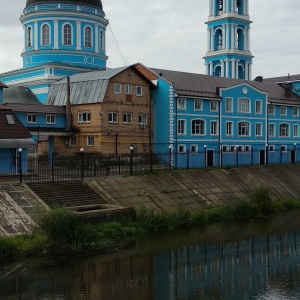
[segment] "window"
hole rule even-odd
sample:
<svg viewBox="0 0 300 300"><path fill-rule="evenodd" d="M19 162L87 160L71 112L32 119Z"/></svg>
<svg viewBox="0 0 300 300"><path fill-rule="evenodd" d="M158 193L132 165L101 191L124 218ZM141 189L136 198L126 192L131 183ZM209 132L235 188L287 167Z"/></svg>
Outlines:
<svg viewBox="0 0 300 300"><path fill-rule="evenodd" d="M269 115L274 115L275 113L275 107L273 105L269 105L268 109Z"/></svg>
<svg viewBox="0 0 300 300"><path fill-rule="evenodd" d="M257 100L255 103L255 113L258 114L262 114L262 101Z"/></svg>
<svg viewBox="0 0 300 300"><path fill-rule="evenodd" d="M241 136L249 136L250 134L250 127L248 122L239 122L238 125L238 135Z"/></svg>
<svg viewBox="0 0 300 300"><path fill-rule="evenodd" d="M138 96L142 96L142 86L136 86L136 95Z"/></svg>
<svg viewBox="0 0 300 300"><path fill-rule="evenodd" d="M125 84L125 93L128 94L132 94L132 85L130 84Z"/></svg>
<svg viewBox="0 0 300 300"><path fill-rule="evenodd" d="M50 45L50 29L48 24L44 24L42 27L42 35L41 42L42 40L42 45Z"/></svg>
<svg viewBox="0 0 300 300"><path fill-rule="evenodd" d="M275 145L269 145L269 152L275 152Z"/></svg>
<svg viewBox="0 0 300 300"><path fill-rule="evenodd" d="M298 116L299 112L299 111L298 107L293 107L293 116L296 117Z"/></svg>
<svg viewBox="0 0 300 300"><path fill-rule="evenodd" d="M299 137L299 126L295 124L294 126L293 124L293 137Z"/></svg>
<svg viewBox="0 0 300 300"><path fill-rule="evenodd" d="M202 100L197 99L195 100L194 101L194 110L197 111L202 111Z"/></svg>
<svg viewBox="0 0 300 300"><path fill-rule="evenodd" d="M72 136L74 137L69 137L69 146L76 146L77 142L77 141L76 137Z"/></svg>
<svg viewBox="0 0 300 300"><path fill-rule="evenodd" d="M186 102L184 98L178 98L177 101L177 109L180 110L185 110L185 102Z"/></svg>
<svg viewBox="0 0 300 300"><path fill-rule="evenodd" d="M192 120L192 135L204 135L205 133L205 121L197 119L196 120Z"/></svg>
<svg viewBox="0 0 300 300"><path fill-rule="evenodd" d="M236 149L238 151L240 151L238 152L244 151L244 146L242 145L238 145Z"/></svg>
<svg viewBox="0 0 300 300"><path fill-rule="evenodd" d="M46 123L49 124L55 124L55 116L53 115L46 115Z"/></svg>
<svg viewBox="0 0 300 300"><path fill-rule="evenodd" d="M81 112L83 113L78 113L78 123L86 123L90 122L90 113L88 112Z"/></svg>
<svg viewBox="0 0 300 300"><path fill-rule="evenodd" d="M210 134L213 135L218 135L218 122L216 121L211 121L210 124Z"/></svg>
<svg viewBox="0 0 300 300"><path fill-rule="evenodd" d="M245 152L250 152L251 150L251 146L249 145L245 145Z"/></svg>
<svg viewBox="0 0 300 300"><path fill-rule="evenodd" d="M217 112L218 110L218 102L216 101L210 101L210 111L213 112Z"/></svg>
<svg viewBox="0 0 300 300"><path fill-rule="evenodd" d="M6 116L7 123L10 125L14 125L15 123L15 121L13 115L9 114L4 115Z"/></svg>
<svg viewBox="0 0 300 300"><path fill-rule="evenodd" d="M289 124L283 123L279 125L279 136L282 137L288 137L289 135Z"/></svg>
<svg viewBox="0 0 300 300"><path fill-rule="evenodd" d="M146 114L141 114L138 116L138 120L139 124L147 124L147 118Z"/></svg>
<svg viewBox="0 0 300 300"><path fill-rule="evenodd" d="M256 123L255 126L255 135L258 136L262 136L262 124L260 123Z"/></svg>
<svg viewBox="0 0 300 300"><path fill-rule="evenodd" d="M229 152L229 146L227 145L223 145L221 149L222 149L222 152Z"/></svg>
<svg viewBox="0 0 300 300"><path fill-rule="evenodd" d="M104 34L103 30L100 30L99 35L99 48L100 50L104 50Z"/></svg>
<svg viewBox="0 0 300 300"><path fill-rule="evenodd" d="M233 123L231 122L226 122L226 135L228 136L232 136L233 134Z"/></svg>
<svg viewBox="0 0 300 300"><path fill-rule="evenodd" d="M70 24L65 24L63 27L63 45L72 45L72 28Z"/></svg>
<svg viewBox="0 0 300 300"><path fill-rule="evenodd" d="M32 47L32 28L29 26L27 29L27 47Z"/></svg>
<svg viewBox="0 0 300 300"><path fill-rule="evenodd" d="M118 114L115 112L109 112L108 115L108 122L111 123L117 123L118 121Z"/></svg>
<svg viewBox="0 0 300 300"><path fill-rule="evenodd" d="M27 117L27 122L30 123L37 123L37 115L35 114L28 114Z"/></svg>
<svg viewBox="0 0 300 300"><path fill-rule="evenodd" d="M194 153L194 154L198 152L198 145L191 145L190 148L190 153Z"/></svg>
<svg viewBox="0 0 300 300"><path fill-rule="evenodd" d="M238 100L238 112L243 113L250 113L250 101L249 99L241 98L239 99Z"/></svg>
<svg viewBox="0 0 300 300"><path fill-rule="evenodd" d="M280 110L280 114L283 116L286 116L287 112L287 110L286 106L281 106Z"/></svg>
<svg viewBox="0 0 300 300"><path fill-rule="evenodd" d="M233 99L231 98L226 98L225 101L225 111L228 112L232 112L233 110Z"/></svg>
<svg viewBox="0 0 300 300"><path fill-rule="evenodd" d="M185 153L186 151L186 146L184 145L178 145L178 153Z"/></svg>
<svg viewBox="0 0 300 300"><path fill-rule="evenodd" d="M87 136L86 140L87 146L94 146L94 136Z"/></svg>
<svg viewBox="0 0 300 300"><path fill-rule="evenodd" d="M89 48L92 47L92 30L90 26L86 26L84 30L84 46Z"/></svg>
<svg viewBox="0 0 300 300"><path fill-rule="evenodd" d="M280 149L281 149L282 152L287 152L287 146L286 145L282 145Z"/></svg>
<svg viewBox="0 0 300 300"><path fill-rule="evenodd" d="M123 116L123 123L127 123L128 124L132 123L132 114L130 113L124 113Z"/></svg>
<svg viewBox="0 0 300 300"><path fill-rule="evenodd" d="M116 94L120 94L121 92L121 84L119 83L114 83L114 93Z"/></svg>
<svg viewBox="0 0 300 300"><path fill-rule="evenodd" d="M275 124L269 124L269 136L271 137L275 137Z"/></svg>
<svg viewBox="0 0 300 300"><path fill-rule="evenodd" d="M185 126L185 120L178 120L177 123L177 134L182 135L183 135L186 133L185 129L186 131Z"/></svg>
<svg viewBox="0 0 300 300"><path fill-rule="evenodd" d="M236 146L232 145L230 147L230 152L235 152L236 150Z"/></svg>

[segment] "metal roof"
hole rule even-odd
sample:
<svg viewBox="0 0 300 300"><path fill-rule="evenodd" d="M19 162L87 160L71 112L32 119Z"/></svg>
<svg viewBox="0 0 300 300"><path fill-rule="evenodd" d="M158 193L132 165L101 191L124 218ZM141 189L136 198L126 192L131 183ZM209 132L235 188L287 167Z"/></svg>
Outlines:
<svg viewBox="0 0 300 300"><path fill-rule="evenodd" d="M66 114L66 110L64 106L46 105L25 104L24 104L14 103L9 103L4 105L9 109L11 109L15 112L23 113L32 113L49 114L64 115Z"/></svg>
<svg viewBox="0 0 300 300"><path fill-rule="evenodd" d="M31 90L25 87L21 86L8 86L8 88L3 91L3 103L12 103L27 104L42 105L42 104Z"/></svg>
<svg viewBox="0 0 300 300"><path fill-rule="evenodd" d="M91 5L102 9L102 4L101 0L63 0L59 2L63 2L79 5L77 4ZM33 4L41 4L49 2L58 2L57 0L27 0L26 5L26 7Z"/></svg>

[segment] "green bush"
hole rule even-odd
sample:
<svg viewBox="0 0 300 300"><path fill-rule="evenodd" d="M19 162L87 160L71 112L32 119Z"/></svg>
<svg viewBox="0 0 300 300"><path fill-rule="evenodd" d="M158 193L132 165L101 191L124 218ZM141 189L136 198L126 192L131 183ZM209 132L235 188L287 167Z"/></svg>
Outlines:
<svg viewBox="0 0 300 300"><path fill-rule="evenodd" d="M270 213L274 211L274 207L270 192L268 188L262 185L259 185L252 190L250 198L250 202L256 206L259 212L259 215L265 215Z"/></svg>
<svg viewBox="0 0 300 300"><path fill-rule="evenodd" d="M19 252L16 241L13 238L9 237L1 237L0 240L0 256L2 260L9 259L7 258L12 258L16 257L19 253Z"/></svg>

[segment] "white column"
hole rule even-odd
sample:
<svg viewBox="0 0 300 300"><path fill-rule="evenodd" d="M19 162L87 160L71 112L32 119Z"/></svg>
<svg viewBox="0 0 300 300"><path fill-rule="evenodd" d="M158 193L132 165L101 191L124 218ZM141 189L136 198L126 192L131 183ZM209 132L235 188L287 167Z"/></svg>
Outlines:
<svg viewBox="0 0 300 300"><path fill-rule="evenodd" d="M58 49L59 48L58 45L59 45L58 40L58 35L59 37L58 30L58 20L55 19L54 22L54 49Z"/></svg>
<svg viewBox="0 0 300 300"><path fill-rule="evenodd" d="M225 0L223 2L223 12L226 13L227 11L227 1Z"/></svg>
<svg viewBox="0 0 300 300"><path fill-rule="evenodd" d="M250 27L248 27L247 38L247 43L248 51L252 51L250 49Z"/></svg>
<svg viewBox="0 0 300 300"><path fill-rule="evenodd" d="M247 0L246 3L246 15L249 15L249 0Z"/></svg>
<svg viewBox="0 0 300 300"><path fill-rule="evenodd" d="M229 24L226 24L226 49L229 49L229 35L230 29Z"/></svg>
<svg viewBox="0 0 300 300"><path fill-rule="evenodd" d="M99 34L98 25L95 25L95 29L93 30L95 30L94 37L95 35L94 44L94 48L96 53L99 53Z"/></svg>
<svg viewBox="0 0 300 300"><path fill-rule="evenodd" d="M224 77L225 73L224 70L225 72L224 61L225 60L221 60L221 77Z"/></svg>
<svg viewBox="0 0 300 300"><path fill-rule="evenodd" d="M212 0L209 0L209 16L212 16Z"/></svg>
<svg viewBox="0 0 300 300"><path fill-rule="evenodd" d="M209 75L209 64L207 63L205 63L206 74Z"/></svg>
<svg viewBox="0 0 300 300"><path fill-rule="evenodd" d="M234 0L231 0L231 12L234 12Z"/></svg>
<svg viewBox="0 0 300 300"><path fill-rule="evenodd" d="M237 24L235 24L234 27L234 49L238 49L238 48L237 41L238 43L237 36Z"/></svg>
<svg viewBox="0 0 300 300"><path fill-rule="evenodd" d="M225 73L227 78L229 78L229 61L227 58L225 61L225 66L226 72Z"/></svg>
<svg viewBox="0 0 300 300"><path fill-rule="evenodd" d="M246 27L244 27L244 47L243 47L245 52L246 50L247 52L248 44L247 46L248 42L247 44L248 40L248 37L247 39L248 33L248 28Z"/></svg>
<svg viewBox="0 0 300 300"><path fill-rule="evenodd" d="M210 52L211 50L211 40L210 33L211 31L209 27L207 30L207 52Z"/></svg>
<svg viewBox="0 0 300 300"><path fill-rule="evenodd" d="M239 68L239 60L237 60L236 63L236 77L234 77L238 79L239 77L238 66Z"/></svg>
<svg viewBox="0 0 300 300"><path fill-rule="evenodd" d="M234 28L234 24L231 24L231 50L234 50L235 47L234 46L235 35Z"/></svg>
<svg viewBox="0 0 300 300"><path fill-rule="evenodd" d="M247 60L245 63L245 80L249 80L249 63Z"/></svg>
<svg viewBox="0 0 300 300"><path fill-rule="evenodd" d="M250 62L249 67L249 80L252 80L252 62Z"/></svg>
<svg viewBox="0 0 300 300"><path fill-rule="evenodd" d="M212 77L213 73L213 62L211 62L209 63L210 67L210 74Z"/></svg>
<svg viewBox="0 0 300 300"><path fill-rule="evenodd" d="M225 25L222 25L222 49L224 50L225 49L226 37L226 32L225 27L226 29Z"/></svg>
<svg viewBox="0 0 300 300"><path fill-rule="evenodd" d="M76 40L77 38L76 50L82 50L81 45L81 23L80 21L76 21Z"/></svg>
<svg viewBox="0 0 300 300"><path fill-rule="evenodd" d="M33 40L34 44L34 50L38 50L38 24L36 20L34 23L34 42Z"/></svg>
<svg viewBox="0 0 300 300"><path fill-rule="evenodd" d="M215 50L214 39L214 28L211 28L211 51L214 51Z"/></svg>
<svg viewBox="0 0 300 300"><path fill-rule="evenodd" d="M232 76L230 77L235 78L236 65L235 67L236 63L236 60L234 59L231 60L232 64Z"/></svg>

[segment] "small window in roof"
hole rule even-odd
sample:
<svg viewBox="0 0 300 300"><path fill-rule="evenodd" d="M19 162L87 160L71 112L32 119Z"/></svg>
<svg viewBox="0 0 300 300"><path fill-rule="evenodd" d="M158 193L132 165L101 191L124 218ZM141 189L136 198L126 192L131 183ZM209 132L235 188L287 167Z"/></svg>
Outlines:
<svg viewBox="0 0 300 300"><path fill-rule="evenodd" d="M15 119L14 121L13 115L9 114L6 114L7 123L11 125L14 125L15 123Z"/></svg>

